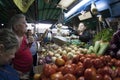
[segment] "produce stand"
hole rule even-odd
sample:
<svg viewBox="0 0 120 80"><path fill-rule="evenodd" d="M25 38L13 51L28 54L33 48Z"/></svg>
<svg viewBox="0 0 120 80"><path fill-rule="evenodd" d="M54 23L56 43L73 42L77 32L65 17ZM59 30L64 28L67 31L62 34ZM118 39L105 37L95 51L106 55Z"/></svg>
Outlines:
<svg viewBox="0 0 120 80"><path fill-rule="evenodd" d="M74 80L105 80L109 79L114 80L118 80L120 79L119 70L120 64L120 60L110 57L112 56L100 54L94 52L89 52L89 48L82 47L79 45L83 42L80 42L78 43L77 39L72 39L75 40L77 42L73 43L71 38L58 36L56 36L52 38L55 40L53 42L55 43L49 43L45 45L42 49L43 49L42 54L41 52L39 56L42 56L42 58L38 59L38 63L38 65L36 68L36 74L40 74L40 76L36 77L40 79L39 80L47 79L54 80L63 80L67 79ZM44 61L43 63L39 62L40 60ZM93 45L92 50L94 50L95 49ZM68 43L69 41L69 45Z"/></svg>

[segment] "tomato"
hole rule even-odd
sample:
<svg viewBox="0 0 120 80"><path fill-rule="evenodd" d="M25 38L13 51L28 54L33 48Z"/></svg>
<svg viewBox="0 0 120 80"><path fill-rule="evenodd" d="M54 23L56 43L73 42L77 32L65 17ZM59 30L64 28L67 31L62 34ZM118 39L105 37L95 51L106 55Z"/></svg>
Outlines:
<svg viewBox="0 0 120 80"><path fill-rule="evenodd" d="M96 80L96 69L94 68L87 68L84 72L84 74L85 80Z"/></svg>
<svg viewBox="0 0 120 80"><path fill-rule="evenodd" d="M57 66L54 64L45 64L43 68L43 71L44 75L49 77L50 75L55 73L57 70Z"/></svg>
<svg viewBox="0 0 120 80"><path fill-rule="evenodd" d="M116 58L112 58L110 62L111 62L114 66L117 60Z"/></svg>
<svg viewBox="0 0 120 80"><path fill-rule="evenodd" d="M115 63L116 68L117 67L120 67L120 60L117 60Z"/></svg>
<svg viewBox="0 0 120 80"><path fill-rule="evenodd" d="M95 68L100 68L104 66L103 62L98 58L97 58L92 61Z"/></svg>
<svg viewBox="0 0 120 80"><path fill-rule="evenodd" d="M118 78L114 78L114 80L120 80L119 76Z"/></svg>
<svg viewBox="0 0 120 80"><path fill-rule="evenodd" d="M77 79L78 80L84 80L86 79L82 76Z"/></svg>
<svg viewBox="0 0 120 80"><path fill-rule="evenodd" d="M92 67L92 63L91 58L86 58L85 60L84 58L83 65L85 68L89 68Z"/></svg>
<svg viewBox="0 0 120 80"><path fill-rule="evenodd" d="M70 64L72 64L72 60L67 60L69 61L66 61L65 65Z"/></svg>
<svg viewBox="0 0 120 80"><path fill-rule="evenodd" d="M80 60L80 56L78 55L75 57L73 57L72 62L77 64Z"/></svg>
<svg viewBox="0 0 120 80"><path fill-rule="evenodd" d="M60 58L58 58L55 60L55 64L58 66L62 66L66 64L65 63L64 59Z"/></svg>
<svg viewBox="0 0 120 80"><path fill-rule="evenodd" d="M112 80L112 78L108 75L104 75L104 76L103 80Z"/></svg>
<svg viewBox="0 0 120 80"><path fill-rule="evenodd" d="M50 76L50 80L63 80L63 76L61 72L56 72L58 73L55 73Z"/></svg>
<svg viewBox="0 0 120 80"><path fill-rule="evenodd" d="M63 80L76 80L76 78L73 74L67 73L69 74L65 74Z"/></svg>
<svg viewBox="0 0 120 80"><path fill-rule="evenodd" d="M77 65L79 66L76 66L75 70L75 74L77 77L82 76L83 76L84 71L84 67L81 65Z"/></svg>
<svg viewBox="0 0 120 80"><path fill-rule="evenodd" d="M97 74L96 76L96 80L103 80L103 76L101 74Z"/></svg>
<svg viewBox="0 0 120 80"><path fill-rule="evenodd" d="M68 59L69 58L65 55L62 55L62 59L66 62Z"/></svg>
<svg viewBox="0 0 120 80"><path fill-rule="evenodd" d="M74 66L73 68L72 64L68 64L64 66L62 73L65 74L69 73L74 74Z"/></svg>
<svg viewBox="0 0 120 80"><path fill-rule="evenodd" d="M115 73L117 73L117 76L120 77L120 67L118 67L115 69Z"/></svg>

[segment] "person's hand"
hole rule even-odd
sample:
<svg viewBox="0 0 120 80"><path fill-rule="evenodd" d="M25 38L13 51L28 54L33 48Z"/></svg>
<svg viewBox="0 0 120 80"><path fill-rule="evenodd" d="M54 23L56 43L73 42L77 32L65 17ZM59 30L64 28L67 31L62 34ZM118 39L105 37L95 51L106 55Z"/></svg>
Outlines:
<svg viewBox="0 0 120 80"><path fill-rule="evenodd" d="M30 43L34 42L34 37L33 36L29 36L28 39L29 44Z"/></svg>

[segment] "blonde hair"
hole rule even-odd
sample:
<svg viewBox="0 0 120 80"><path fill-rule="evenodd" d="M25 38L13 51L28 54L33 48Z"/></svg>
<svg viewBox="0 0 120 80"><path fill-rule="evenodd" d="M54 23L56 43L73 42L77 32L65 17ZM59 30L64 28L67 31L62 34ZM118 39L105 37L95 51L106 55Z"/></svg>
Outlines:
<svg viewBox="0 0 120 80"><path fill-rule="evenodd" d="M19 46L18 40L17 39L15 35L10 29L7 29L3 28L5 29L0 29L0 44L3 44L4 46L4 51L6 51L14 48Z"/></svg>

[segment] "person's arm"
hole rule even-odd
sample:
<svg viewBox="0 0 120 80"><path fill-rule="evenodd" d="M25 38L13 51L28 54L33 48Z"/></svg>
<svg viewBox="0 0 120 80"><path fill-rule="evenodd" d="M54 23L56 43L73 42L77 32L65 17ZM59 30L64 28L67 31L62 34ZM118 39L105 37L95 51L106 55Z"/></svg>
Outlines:
<svg viewBox="0 0 120 80"><path fill-rule="evenodd" d="M38 41L42 42L44 38L47 34L48 33L48 29L46 29L46 30L41 37L39 37L37 41Z"/></svg>

